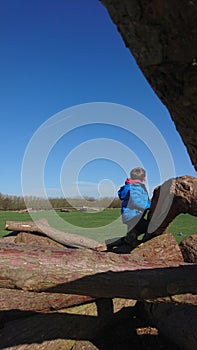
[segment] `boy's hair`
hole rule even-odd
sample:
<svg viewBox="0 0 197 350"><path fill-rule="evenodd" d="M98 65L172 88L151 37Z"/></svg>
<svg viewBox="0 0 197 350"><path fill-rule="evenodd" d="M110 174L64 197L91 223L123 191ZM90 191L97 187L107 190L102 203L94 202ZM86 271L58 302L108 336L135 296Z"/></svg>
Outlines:
<svg viewBox="0 0 197 350"><path fill-rule="evenodd" d="M133 180L137 179L142 181L144 180L146 176L146 172L143 168L139 167L132 169L130 173L130 178Z"/></svg>

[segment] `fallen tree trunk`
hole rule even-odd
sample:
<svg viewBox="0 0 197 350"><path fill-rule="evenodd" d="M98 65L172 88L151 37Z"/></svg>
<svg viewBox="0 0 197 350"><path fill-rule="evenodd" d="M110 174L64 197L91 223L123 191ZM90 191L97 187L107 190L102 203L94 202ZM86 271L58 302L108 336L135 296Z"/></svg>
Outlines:
<svg viewBox="0 0 197 350"><path fill-rule="evenodd" d="M55 293L40 293L9 289L0 288L0 310L9 310L14 309L26 311L30 310L33 311L45 311L53 309L56 310L61 308L84 303L95 299L85 296L61 294ZM183 258L177 243L173 236L170 234L166 234L161 237L157 237L145 244L139 246L138 248L131 252L133 258L145 258L149 260L156 259L162 260L163 259L183 262ZM38 235L22 232L15 236L15 241L14 243L38 245L54 245L58 244L49 238ZM7 240L6 238L2 238L2 242Z"/></svg>
<svg viewBox="0 0 197 350"><path fill-rule="evenodd" d="M147 300L147 302L162 302L171 303L176 304L174 303L184 304L188 304L197 305L197 294L193 295L188 293L189 294L175 295L163 298L158 298L155 300Z"/></svg>
<svg viewBox="0 0 197 350"><path fill-rule="evenodd" d="M157 327L160 333L172 341L180 347L180 349L187 350L196 350L197 342L197 335L196 331L197 327L197 309L195 305L166 303L164 302L156 303L144 302L140 302L137 304L139 317L143 317Z"/></svg>
<svg viewBox="0 0 197 350"><path fill-rule="evenodd" d="M197 216L197 178L190 176L183 176L171 179L170 179L160 186L155 189L154 191L150 209L148 216L150 223L148 229L149 233L151 233L155 236L159 235L166 231L168 226L174 219L178 215L182 213L187 213L194 216Z"/></svg>
<svg viewBox="0 0 197 350"><path fill-rule="evenodd" d="M64 312L56 312L45 314L41 313L32 315L28 312L26 313L26 317L5 322L1 330L0 349L14 349L12 350L23 349L40 349L38 348L47 349L72 349L75 342L75 340L87 339L91 339L99 333L105 327L113 322L115 317L113 314L104 320L103 317L98 317L96 303L92 303L91 305L84 305L82 315L81 310L76 307Z"/></svg>
<svg viewBox="0 0 197 350"><path fill-rule="evenodd" d="M0 333L0 348L10 350L32 350L39 349L52 350L74 349L75 340L80 340L87 339L92 340L96 338L102 341L104 331L112 329L116 329L118 325L126 324L127 328L131 327L131 325L127 320L131 318L131 309L135 302L131 301L119 300L118 302L119 306L117 311L108 315L98 314L98 308L97 303L92 303L90 304L50 313L46 314L41 313L32 315L30 312L26 312L26 316L27 317L13 320L9 319L9 322L3 322L3 326ZM118 332L117 339L122 338L122 343L125 341L125 337ZM116 348L110 344L109 349ZM97 349L103 348L101 344ZM132 342L132 330L130 338ZM116 310L116 300L114 307ZM83 349L79 347L78 349Z"/></svg>
<svg viewBox="0 0 197 350"><path fill-rule="evenodd" d="M49 225L46 219L41 219L34 222L26 222L24 221L20 222L16 221L6 221L5 228L6 230L10 231L33 232L38 232L47 236L60 243L64 245L73 246L79 246L84 247L95 250L105 250L107 246L104 246L100 243L96 241L83 236L66 232L61 231L54 228Z"/></svg>
<svg viewBox="0 0 197 350"><path fill-rule="evenodd" d="M184 261L180 248L172 234L168 233L166 233L161 236L154 237L154 238L150 240L145 243L139 245L138 247L131 251L131 253L132 257L138 259L136 260L145 259L151 261L157 260L162 261L175 261L184 262Z"/></svg>
<svg viewBox="0 0 197 350"><path fill-rule="evenodd" d="M39 246L37 245L47 246L51 246L64 249L65 247L65 245L59 243L48 237L47 237L40 233L18 232L13 232L1 238L0 237L0 242L14 243L19 244L34 245Z"/></svg>
<svg viewBox="0 0 197 350"><path fill-rule="evenodd" d="M57 310L69 307L83 304L89 302L91 302L96 299L86 296L55 293L47 293L43 292L39 293L13 289L0 288L0 311L17 310L24 311L47 312L53 310Z"/></svg>
<svg viewBox="0 0 197 350"><path fill-rule="evenodd" d="M7 311L16 310L25 311L44 312L48 312L54 310L59 310L65 308L81 305L95 301L95 298L87 296L77 295L58 293L36 292L32 292L14 289L0 288L0 311ZM197 295L187 294L182 295L176 295L168 297L153 299L157 302L176 303L183 304L188 304L197 305ZM110 298L105 300L111 300ZM149 302L153 301L149 299Z"/></svg>
<svg viewBox="0 0 197 350"><path fill-rule="evenodd" d="M87 250L85 255L83 249L63 249L7 244L0 243L0 288L14 288L39 292L44 291L57 293L86 295L97 298L101 297L110 298L116 297L129 298L139 300L152 299L172 295L190 293L197 294L197 281L196 277L197 269L197 265L182 263L175 261L169 261L159 260L149 261L129 255L116 255L112 253L104 253Z"/></svg>

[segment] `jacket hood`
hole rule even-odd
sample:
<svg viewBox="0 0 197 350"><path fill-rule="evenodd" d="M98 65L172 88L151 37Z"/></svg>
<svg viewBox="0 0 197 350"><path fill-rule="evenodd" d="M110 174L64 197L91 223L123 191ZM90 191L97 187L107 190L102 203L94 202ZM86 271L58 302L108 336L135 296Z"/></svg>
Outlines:
<svg viewBox="0 0 197 350"><path fill-rule="evenodd" d="M137 179L133 180L129 178L128 177L125 181L125 184L131 184L138 183L142 184L142 181Z"/></svg>

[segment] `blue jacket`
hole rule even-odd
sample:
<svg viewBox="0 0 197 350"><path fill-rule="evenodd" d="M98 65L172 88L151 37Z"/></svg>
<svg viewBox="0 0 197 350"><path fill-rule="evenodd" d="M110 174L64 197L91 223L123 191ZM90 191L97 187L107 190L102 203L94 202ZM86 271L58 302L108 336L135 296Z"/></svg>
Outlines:
<svg viewBox="0 0 197 350"><path fill-rule="evenodd" d="M122 201L122 206L121 210L122 218L123 223L127 224L130 220L134 219L137 216L142 216L145 210L150 208L150 202L147 190L144 184L141 183L141 181L137 182L136 181L130 184L126 184L119 189L118 194L119 197Z"/></svg>

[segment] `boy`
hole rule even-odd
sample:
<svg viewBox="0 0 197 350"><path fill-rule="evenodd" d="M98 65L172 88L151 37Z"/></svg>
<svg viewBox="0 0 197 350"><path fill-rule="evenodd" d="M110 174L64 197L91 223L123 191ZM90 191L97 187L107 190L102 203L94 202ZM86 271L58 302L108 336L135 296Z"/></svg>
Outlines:
<svg viewBox="0 0 197 350"><path fill-rule="evenodd" d="M149 222L144 217L146 210L150 208L150 202L147 190L144 184L146 180L146 171L142 168L138 167L131 170L130 174L130 178L125 181L125 185L121 187L117 194L122 201L122 209L121 207L122 222L127 225L127 232L126 236L119 240L128 244L134 249L139 243L137 237L143 233L147 232ZM116 246L122 243L120 242L116 242Z"/></svg>

